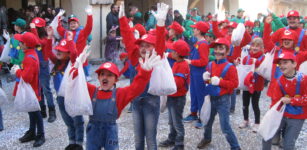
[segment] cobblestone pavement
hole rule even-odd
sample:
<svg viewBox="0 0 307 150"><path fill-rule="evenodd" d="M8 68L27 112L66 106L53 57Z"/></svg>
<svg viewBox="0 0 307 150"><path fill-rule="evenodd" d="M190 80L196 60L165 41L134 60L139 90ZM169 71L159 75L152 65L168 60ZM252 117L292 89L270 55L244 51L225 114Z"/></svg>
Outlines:
<svg viewBox="0 0 307 150"><path fill-rule="evenodd" d="M28 128L28 121L29 121L27 113L20 113L14 112L12 92L14 86L14 82L7 83L6 79L8 75L1 74L0 77L3 83L3 88L8 95L10 102L2 108L5 129L0 134L0 150L23 150L34 149L31 142L23 144L19 143L18 139ZM232 114L230 118L232 127L236 135L243 150L261 150L261 138L259 135L252 132L251 128L241 129L237 128L243 119L242 108L242 102L241 95L237 95L237 102L235 114ZM46 143L42 146L35 149L42 150L57 150L64 149L64 147L68 145L68 138L66 132L66 127L58 110L57 113L57 120L53 123L48 123L45 118L44 122L46 138ZM119 144L121 150L130 150L134 149L133 127L132 122L132 114L127 112L128 105L118 120L119 130ZM198 129L194 128L192 123L185 124L185 150L194 150L202 138L203 134L203 129ZM225 150L230 149L226 140L220 129L219 120L217 117L213 127L213 140L209 147L205 149L212 150ZM158 130L158 142L166 139L169 131L167 111L160 115ZM296 144L297 150L306 150L307 136L307 121L304 125ZM270 101L265 95L266 89L262 94L260 103L261 117L267 111ZM121 79L118 83L118 87L129 85L129 79ZM188 115L189 111L190 101L189 96L187 96L187 101L184 112L184 116ZM98 84L96 79L97 77L92 72L92 78L97 82L93 82L94 84ZM250 118L253 119L253 114L251 106L250 109ZM99 66L95 65L91 68L91 72ZM273 150L278 150L279 148L273 145ZM85 117L87 121L89 117Z"/></svg>

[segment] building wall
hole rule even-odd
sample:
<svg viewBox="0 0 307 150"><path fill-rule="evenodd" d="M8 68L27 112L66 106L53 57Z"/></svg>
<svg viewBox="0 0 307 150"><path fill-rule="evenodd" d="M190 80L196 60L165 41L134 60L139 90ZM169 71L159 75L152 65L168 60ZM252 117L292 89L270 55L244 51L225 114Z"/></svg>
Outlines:
<svg viewBox="0 0 307 150"><path fill-rule="evenodd" d="M12 8L16 10L18 10L23 7L22 6L21 0L6 0L6 7L8 8Z"/></svg>

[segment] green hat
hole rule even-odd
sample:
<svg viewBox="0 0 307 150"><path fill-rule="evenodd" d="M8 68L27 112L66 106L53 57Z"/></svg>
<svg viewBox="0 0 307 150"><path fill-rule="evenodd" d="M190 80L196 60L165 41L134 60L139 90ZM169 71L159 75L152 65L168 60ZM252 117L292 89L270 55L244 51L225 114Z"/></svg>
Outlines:
<svg viewBox="0 0 307 150"><path fill-rule="evenodd" d="M197 11L199 9L195 7L195 8L192 9L192 11Z"/></svg>
<svg viewBox="0 0 307 150"><path fill-rule="evenodd" d="M20 27L25 27L26 25L26 21L23 19L19 18L17 19L15 20L17 21L13 21L12 24L13 24Z"/></svg>
<svg viewBox="0 0 307 150"><path fill-rule="evenodd" d="M241 8L240 7L237 11L238 13L242 12L246 12Z"/></svg>
<svg viewBox="0 0 307 150"><path fill-rule="evenodd" d="M137 12L136 14L135 12L134 18L142 18L142 13L141 12Z"/></svg>
<svg viewBox="0 0 307 150"><path fill-rule="evenodd" d="M212 30L210 29L205 35L215 38L216 38L215 35L214 35Z"/></svg>

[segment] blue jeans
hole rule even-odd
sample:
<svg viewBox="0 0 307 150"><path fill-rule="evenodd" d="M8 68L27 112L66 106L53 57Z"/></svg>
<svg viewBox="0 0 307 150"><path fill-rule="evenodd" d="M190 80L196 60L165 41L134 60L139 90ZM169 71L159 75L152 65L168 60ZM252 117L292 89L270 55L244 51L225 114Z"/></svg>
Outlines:
<svg viewBox="0 0 307 150"><path fill-rule="evenodd" d="M230 110L235 110L236 100L236 91L238 90L234 90L231 96L230 95L231 103Z"/></svg>
<svg viewBox="0 0 307 150"><path fill-rule="evenodd" d="M101 148L104 148L106 150L117 150L119 149L118 142L118 128L116 123L110 123L98 122L94 122L90 121L87 126L86 132L87 134L86 150L101 150Z"/></svg>
<svg viewBox="0 0 307 150"><path fill-rule="evenodd" d="M132 109L134 129L135 143L135 149L138 150L144 150L145 143L145 139L146 139L147 147L148 150L157 150L157 138L156 140L157 132L157 127L159 118L160 110L160 98L157 96L148 96L144 98L139 98L135 99L132 103Z"/></svg>
<svg viewBox="0 0 307 150"><path fill-rule="evenodd" d="M175 143L175 145L184 145L184 138L185 132L183 122L182 123L184 107L186 102L186 96L181 96L179 97L168 97L167 102L168 113L169 119L170 132L168 136L168 140L176 142Z"/></svg>
<svg viewBox="0 0 307 150"><path fill-rule="evenodd" d="M30 121L30 128L29 130L38 135L44 135L44 130L43 119L41 115L40 111L37 111L33 112L28 112L29 117Z"/></svg>
<svg viewBox="0 0 307 150"><path fill-rule="evenodd" d="M277 134L279 130L282 130L283 144L283 150L294 150L295 148L295 143L299 135L304 123L305 119L292 119L284 117L283 117L279 128L277 132ZM262 144L262 150L271 150L272 143L272 139L265 141L263 139Z"/></svg>
<svg viewBox="0 0 307 150"><path fill-rule="evenodd" d="M57 99L57 103L58 101L59 108L62 118L68 129L67 130L68 135L69 139L69 143L72 144L78 144L82 145L83 144L84 136L84 123L83 116L79 116L73 117L69 116L65 109L64 101L64 97L58 96Z"/></svg>
<svg viewBox="0 0 307 150"><path fill-rule="evenodd" d="M0 109L0 130L3 130L4 128L3 124L3 120L1 108Z"/></svg>
<svg viewBox="0 0 307 150"><path fill-rule="evenodd" d="M45 102L44 95L47 100L47 104L49 108L53 108L55 107L53 99L53 97L50 86L50 79L49 66L48 61L44 61L40 62L40 70L39 79L40 85L42 88L43 93L42 97L42 101L41 99L40 104L44 106L45 104Z"/></svg>
<svg viewBox="0 0 307 150"><path fill-rule="evenodd" d="M211 140L212 138L212 127L214 122L215 116L218 112L219 116L221 129L231 147L232 150L236 150L240 148L239 144L235 135L231 127L229 122L230 106L230 100L229 102L230 95L225 95L221 96L211 96L211 113L210 118L207 125L205 126L204 139L207 140Z"/></svg>

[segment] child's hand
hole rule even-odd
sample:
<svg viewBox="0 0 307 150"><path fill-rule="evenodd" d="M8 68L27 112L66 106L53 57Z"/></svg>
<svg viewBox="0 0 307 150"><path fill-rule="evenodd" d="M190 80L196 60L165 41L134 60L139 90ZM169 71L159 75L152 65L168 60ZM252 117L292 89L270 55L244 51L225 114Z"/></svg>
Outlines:
<svg viewBox="0 0 307 150"><path fill-rule="evenodd" d="M3 37L7 40L11 39L10 38L10 36L8 32L4 29L3 32Z"/></svg>
<svg viewBox="0 0 307 150"><path fill-rule="evenodd" d="M291 99L288 97L282 97L281 100L284 104L288 104L291 103Z"/></svg>
<svg viewBox="0 0 307 150"><path fill-rule="evenodd" d="M93 6L89 5L85 8L85 12L89 15L92 15L92 7Z"/></svg>
<svg viewBox="0 0 307 150"><path fill-rule="evenodd" d="M69 41L73 40L73 32L69 31L67 31L67 40Z"/></svg>
<svg viewBox="0 0 307 150"><path fill-rule="evenodd" d="M220 78L216 76L215 76L211 78L211 84L214 85L218 86L220 82Z"/></svg>
<svg viewBox="0 0 307 150"><path fill-rule="evenodd" d="M166 4L162 3L158 3L157 6L157 13L153 12L152 12L157 21L157 25L160 26L164 26L165 24L165 22L168 11L169 6Z"/></svg>
<svg viewBox="0 0 307 150"><path fill-rule="evenodd" d="M191 64L191 60L189 59L185 59L185 61L189 64Z"/></svg>
<svg viewBox="0 0 307 150"><path fill-rule="evenodd" d="M145 57L145 61L144 62L142 58L139 59L139 62L142 68L143 69L147 71L148 71L152 70L154 66L158 65L161 61L161 57L158 55L157 54L154 50L149 58L149 54L150 54L147 50Z"/></svg>
<svg viewBox="0 0 307 150"><path fill-rule="evenodd" d="M35 23L30 23L30 25L29 25L31 29L37 28L36 27Z"/></svg>

